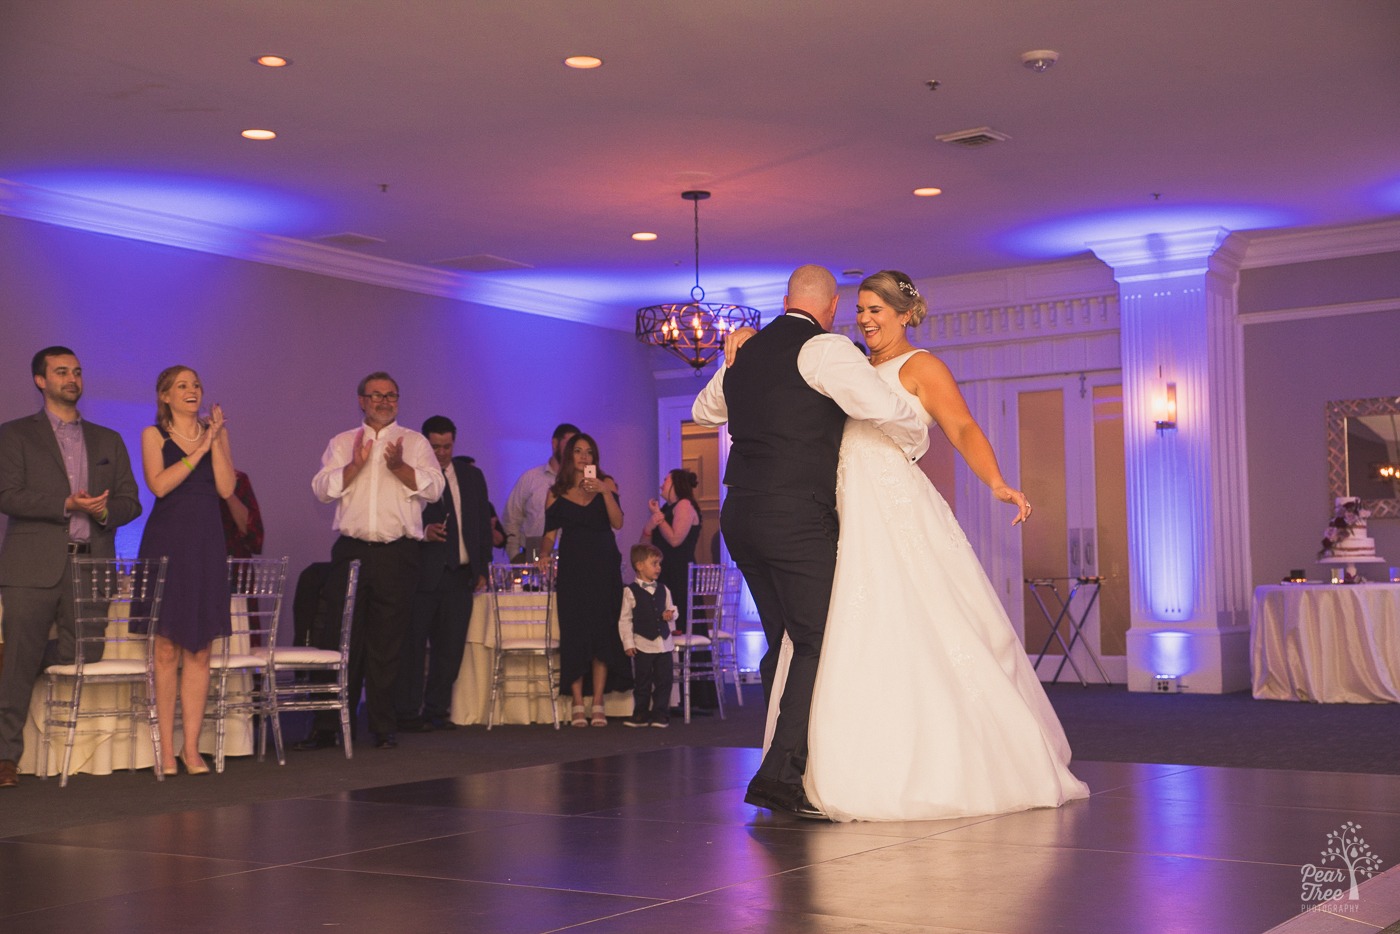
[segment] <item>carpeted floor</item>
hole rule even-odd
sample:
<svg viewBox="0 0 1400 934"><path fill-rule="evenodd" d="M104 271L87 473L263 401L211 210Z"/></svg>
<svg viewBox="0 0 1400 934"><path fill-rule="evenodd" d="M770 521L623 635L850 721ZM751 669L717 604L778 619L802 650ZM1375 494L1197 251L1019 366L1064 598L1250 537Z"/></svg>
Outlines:
<svg viewBox="0 0 1400 934"><path fill-rule="evenodd" d="M104 776L74 775L67 789L24 775L19 789L0 791L0 838L136 815L177 812L233 803L279 800L469 774L588 759L673 746L759 746L763 730L762 696L757 685L745 686L745 706L727 706L727 719L697 715L689 726L675 720L670 730L626 729L615 719L607 729L553 729L548 726L465 727L446 732L401 736L399 749L383 752L364 745L348 762L338 749L288 754L285 767L249 758L230 759L225 774L206 778L179 777L157 784L149 771ZM1400 705L1325 705L1256 701L1248 695L1162 695L1130 693L1120 686L1052 686L1046 688L1070 739L1076 761L1114 761L1400 775ZM305 722L286 718L289 743L304 734Z"/></svg>

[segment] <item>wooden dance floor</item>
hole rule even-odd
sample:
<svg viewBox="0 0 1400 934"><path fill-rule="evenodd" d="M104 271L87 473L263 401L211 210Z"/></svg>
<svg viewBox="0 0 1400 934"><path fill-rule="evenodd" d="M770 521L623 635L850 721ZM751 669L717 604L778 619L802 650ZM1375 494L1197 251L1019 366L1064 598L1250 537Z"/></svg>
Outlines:
<svg viewBox="0 0 1400 934"><path fill-rule="evenodd" d="M6 933L73 932L383 932L953 932L1257 934L1283 924L1288 933L1380 931L1400 918L1400 877L1382 873L1400 860L1400 777L1078 761L1074 771L1092 787L1093 796L1058 809L946 822L834 825L777 816L742 803L744 784L759 762L756 748L674 746L592 759L305 797L128 818L0 839L0 926ZM1360 898L1303 915L1302 867L1321 863L1328 835L1349 821L1382 862L1381 872L1360 888ZM0 793L0 809L23 806L24 789Z"/></svg>

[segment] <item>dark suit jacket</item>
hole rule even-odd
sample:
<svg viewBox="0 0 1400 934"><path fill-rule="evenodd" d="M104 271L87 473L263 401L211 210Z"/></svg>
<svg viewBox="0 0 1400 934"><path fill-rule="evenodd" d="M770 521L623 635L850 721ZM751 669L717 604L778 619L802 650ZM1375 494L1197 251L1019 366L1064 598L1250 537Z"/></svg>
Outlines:
<svg viewBox="0 0 1400 934"><path fill-rule="evenodd" d="M462 501L458 506L461 516L463 536L470 560L473 579L487 575L492 554L491 511L484 475L469 456L453 457L450 469L455 470ZM439 500L424 506L422 519L425 525L448 520L448 542L422 542L419 590L432 590L438 587L446 570L460 566L456 541L456 516L449 516L447 505L449 487L444 485L444 494Z"/></svg>
<svg viewBox="0 0 1400 934"><path fill-rule="evenodd" d="M45 411L0 425L0 509L9 519L0 555L0 586L51 587L60 583L67 561L68 521L64 514L64 502L71 492L58 443ZM107 524L91 521L91 556L115 557L115 529L135 519L142 511L127 449L116 431L82 421L88 464L89 494L109 491Z"/></svg>

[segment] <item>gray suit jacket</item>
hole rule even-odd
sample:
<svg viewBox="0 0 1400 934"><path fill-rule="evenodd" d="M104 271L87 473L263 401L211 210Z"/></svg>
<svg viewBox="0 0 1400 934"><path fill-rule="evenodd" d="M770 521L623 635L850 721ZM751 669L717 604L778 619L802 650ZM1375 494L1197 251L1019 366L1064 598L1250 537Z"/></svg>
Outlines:
<svg viewBox="0 0 1400 934"><path fill-rule="evenodd" d="M0 549L0 586L51 587L60 584L67 560L68 521L63 512L70 489L57 440L44 410L35 414L0 425L0 512L8 517L7 531ZM115 529L139 516L142 511L127 449L116 431L82 421L88 463L89 493L96 494L108 489L108 521L104 527L92 519L91 553L92 557L115 557Z"/></svg>

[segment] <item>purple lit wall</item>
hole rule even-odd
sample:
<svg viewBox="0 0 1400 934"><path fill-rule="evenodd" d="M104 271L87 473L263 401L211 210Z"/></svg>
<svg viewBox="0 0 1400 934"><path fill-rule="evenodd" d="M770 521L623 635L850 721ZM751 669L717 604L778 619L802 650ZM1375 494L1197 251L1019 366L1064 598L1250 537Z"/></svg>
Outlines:
<svg viewBox="0 0 1400 934"><path fill-rule="evenodd" d="M1325 579L1325 569L1314 563L1317 544L1332 507L1328 489L1324 405L1331 400L1400 395L1400 302L1388 310L1295 320L1284 318L1244 327L1245 391L1249 456L1250 524L1253 578L1256 584L1276 583L1289 569L1304 568L1312 579ZM1400 279L1400 252L1243 271L1239 287L1241 314L1331 305L1393 298ZM1400 519L1383 519L1370 522L1370 533L1377 541L1377 553L1400 567Z"/></svg>
<svg viewBox="0 0 1400 934"><path fill-rule="evenodd" d="M401 422L416 429L429 414L447 414L459 427L457 452L477 457L499 510L518 473L547 459L550 432L559 421L573 421L597 437L604 468L618 477L628 522L617 538L624 544L637 538L656 479L655 396L648 352L631 334L373 286L283 268L0 216L0 421L37 411L41 400L28 375L31 354L50 343L68 344L78 353L87 377L83 415L119 431L129 447L147 510L152 499L140 477L139 432L154 417L154 376L165 366L182 362L198 369L210 396L227 410L236 466L249 472L267 523L266 554L291 556L292 573L329 553L332 509L315 501L309 485L329 436L358 424L355 383L373 369L389 370L401 384ZM135 554L138 526L123 540L123 551Z"/></svg>

